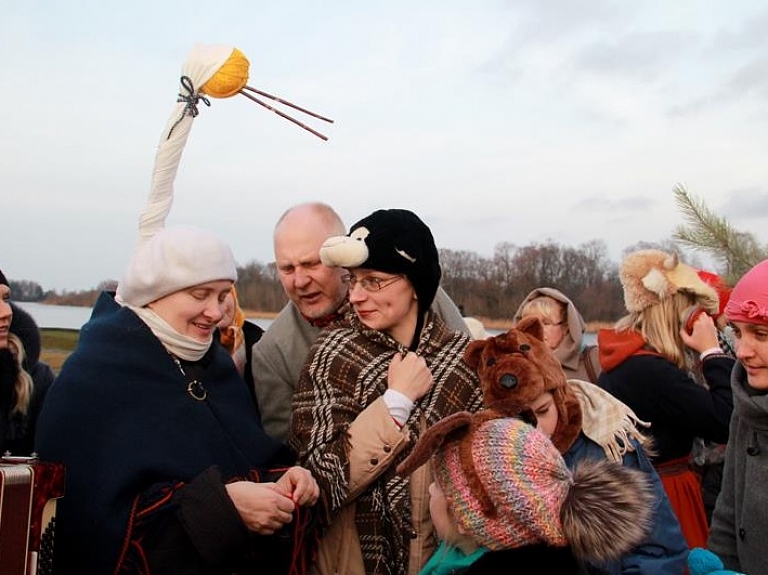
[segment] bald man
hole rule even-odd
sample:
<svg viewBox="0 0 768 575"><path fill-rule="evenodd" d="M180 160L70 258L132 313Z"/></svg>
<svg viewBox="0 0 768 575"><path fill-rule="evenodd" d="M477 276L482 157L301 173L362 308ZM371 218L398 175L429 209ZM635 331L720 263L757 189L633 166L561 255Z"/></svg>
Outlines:
<svg viewBox="0 0 768 575"><path fill-rule="evenodd" d="M350 309L347 303L348 285L342 281L343 268L325 266L320 262L319 249L328 236L346 235L346 226L333 208L323 203L313 202L292 206L280 217L274 229L273 244L276 265L281 282L289 301L252 349L252 366L255 389L264 430L273 437L284 442L288 434L293 393L311 346L323 327L340 318ZM470 333L458 309L445 292L439 287L433 307L451 329Z"/></svg>

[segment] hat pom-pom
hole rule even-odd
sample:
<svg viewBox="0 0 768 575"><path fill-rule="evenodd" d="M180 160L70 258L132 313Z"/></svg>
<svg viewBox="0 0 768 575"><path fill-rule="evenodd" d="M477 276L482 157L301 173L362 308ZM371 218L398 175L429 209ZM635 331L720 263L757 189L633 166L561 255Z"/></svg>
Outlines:
<svg viewBox="0 0 768 575"><path fill-rule="evenodd" d="M645 539L650 528L654 499L647 474L636 469L628 468L609 460L586 460L577 465L573 472L573 485L561 513L564 534L576 556L582 559L600 562L617 560Z"/></svg>

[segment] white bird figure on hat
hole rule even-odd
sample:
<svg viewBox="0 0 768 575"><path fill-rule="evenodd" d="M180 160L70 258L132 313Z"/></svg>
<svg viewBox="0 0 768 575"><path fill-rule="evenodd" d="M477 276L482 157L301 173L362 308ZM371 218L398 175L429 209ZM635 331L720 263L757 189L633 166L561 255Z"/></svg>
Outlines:
<svg viewBox="0 0 768 575"><path fill-rule="evenodd" d="M316 114L280 98L246 85L249 77L249 61L241 51L231 46L221 45L197 45L193 47L182 68L177 104L162 135L156 156L152 182L147 204L141 215L139 226L139 243L146 241L163 227L173 201L173 184L193 120L199 114L198 105L201 101L207 106L211 106L207 96L214 98L225 98L240 94L311 132L325 141L327 137L257 98L252 93L260 95L332 124L331 119Z"/></svg>

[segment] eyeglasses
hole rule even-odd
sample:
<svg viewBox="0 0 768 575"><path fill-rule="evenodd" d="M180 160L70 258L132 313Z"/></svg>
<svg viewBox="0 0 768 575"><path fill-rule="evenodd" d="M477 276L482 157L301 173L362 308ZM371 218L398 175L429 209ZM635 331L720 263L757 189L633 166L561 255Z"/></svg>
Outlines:
<svg viewBox="0 0 768 575"><path fill-rule="evenodd" d="M346 274L341 277L343 282L349 285L350 289L354 289L355 285L360 285L366 292L374 292L379 291L393 284L399 280L404 278L404 275L398 275L387 278L380 278L369 276L358 278L352 274Z"/></svg>

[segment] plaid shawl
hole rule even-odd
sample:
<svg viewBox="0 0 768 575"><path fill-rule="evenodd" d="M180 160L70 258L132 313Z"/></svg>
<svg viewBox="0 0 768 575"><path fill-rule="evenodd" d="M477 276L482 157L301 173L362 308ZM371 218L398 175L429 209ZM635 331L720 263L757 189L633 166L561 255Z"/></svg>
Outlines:
<svg viewBox="0 0 768 575"><path fill-rule="evenodd" d="M629 407L601 388L591 383L574 379L568 379L569 389L578 397L582 410L582 430L585 435L602 447L608 459L621 463L625 453L634 451L633 440L648 448L648 438L642 434L641 428L649 428L650 424L639 419Z"/></svg>
<svg viewBox="0 0 768 575"><path fill-rule="evenodd" d="M406 349L385 333L366 328L351 312L345 326L332 328L322 332L310 353L310 358L303 370L293 401L290 444L299 453L299 463L311 470L320 485L325 523L330 523L338 510L347 503L349 472L347 431L352 421L368 406L386 391L388 366L395 353L404 353ZM395 474L396 465L409 453L407 448L356 500L356 521L366 572L373 574L400 575L407 571L411 525L409 480ZM420 419L424 418L428 426L449 415L462 410L477 411L481 406L482 396L477 376L463 361L463 353L470 339L465 334L449 331L441 319L429 311L416 353L425 358L434 378L434 387L419 400L406 423L414 443L420 432Z"/></svg>

